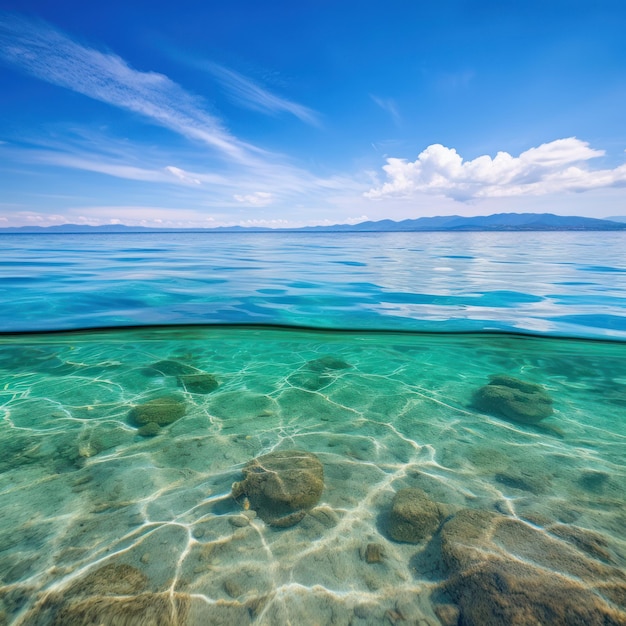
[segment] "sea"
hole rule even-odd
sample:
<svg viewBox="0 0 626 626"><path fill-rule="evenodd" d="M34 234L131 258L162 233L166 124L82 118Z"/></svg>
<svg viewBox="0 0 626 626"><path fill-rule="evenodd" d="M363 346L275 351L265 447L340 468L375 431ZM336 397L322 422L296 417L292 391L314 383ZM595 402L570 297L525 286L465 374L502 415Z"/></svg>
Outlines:
<svg viewBox="0 0 626 626"><path fill-rule="evenodd" d="M108 626L285 625L291 624L463 626L518 625L626 625L626 232L315 233L275 231L76 234L0 234L0 625Z"/></svg>

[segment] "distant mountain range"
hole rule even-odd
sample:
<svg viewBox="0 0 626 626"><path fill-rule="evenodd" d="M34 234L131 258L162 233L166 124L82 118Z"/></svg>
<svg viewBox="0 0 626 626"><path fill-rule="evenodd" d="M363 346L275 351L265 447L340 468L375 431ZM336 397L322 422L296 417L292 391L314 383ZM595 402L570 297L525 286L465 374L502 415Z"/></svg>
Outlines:
<svg viewBox="0 0 626 626"><path fill-rule="evenodd" d="M486 216L467 217L453 216L424 217L399 221L388 220L367 221L356 224L343 224L279 229L259 227L243 227L239 226L208 228L156 228L136 226L127 226L119 224L96 226L69 224L45 227L31 226L0 228L0 233L26 233L30 234L43 233L134 233L157 232L408 232L441 231L449 232L478 231L573 231L599 230L604 231L626 230L626 216L619 216L608 219L600 219L572 216L561 216L548 213L502 213Z"/></svg>

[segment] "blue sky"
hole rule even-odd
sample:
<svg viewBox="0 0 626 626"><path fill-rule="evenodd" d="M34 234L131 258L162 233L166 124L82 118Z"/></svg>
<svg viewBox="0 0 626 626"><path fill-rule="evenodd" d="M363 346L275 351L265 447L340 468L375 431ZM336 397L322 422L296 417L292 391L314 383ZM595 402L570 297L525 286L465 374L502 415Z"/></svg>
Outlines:
<svg viewBox="0 0 626 626"><path fill-rule="evenodd" d="M279 227L453 214L466 215L528 211L601 217L626 214L626 6L623 0L462 1L430 0L259 2L236 0L226 3L180 0L175 3L109 0L99 5L73 0L0 0L0 226L73 223L173 226L265 225Z"/></svg>

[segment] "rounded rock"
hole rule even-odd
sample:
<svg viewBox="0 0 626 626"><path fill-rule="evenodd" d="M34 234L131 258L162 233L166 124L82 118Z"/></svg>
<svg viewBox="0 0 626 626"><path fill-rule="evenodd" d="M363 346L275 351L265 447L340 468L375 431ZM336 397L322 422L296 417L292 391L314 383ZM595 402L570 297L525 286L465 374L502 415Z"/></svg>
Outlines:
<svg viewBox="0 0 626 626"><path fill-rule="evenodd" d="M412 543L419 543L429 538L438 528L444 516L442 511L438 504L429 498L425 492L416 488L406 488L398 491L394 497L389 518L389 532L392 538L397 541Z"/></svg>
<svg viewBox="0 0 626 626"><path fill-rule="evenodd" d="M177 379L179 386L183 387L187 392L199 394L208 394L218 389L219 383L213 374L203 373L196 373L194 374L187 374L178 376Z"/></svg>
<svg viewBox="0 0 626 626"><path fill-rule="evenodd" d="M275 527L282 528L294 525L302 519L308 510L315 506L320 499L324 486L323 466L315 454L299 450L285 450L270 453L248 462L243 468L244 480L233 485L232 492L233 497L245 496L249 499L251 508L256 511L262 520Z"/></svg>
<svg viewBox="0 0 626 626"><path fill-rule="evenodd" d="M168 425L183 417L186 411L185 401L180 397L173 395L157 398L136 406L129 413L129 419L137 426L143 426L147 424L152 423L162 426Z"/></svg>
<svg viewBox="0 0 626 626"><path fill-rule="evenodd" d="M488 384L476 391L473 398L473 406L480 411L517 422L528 424L535 424L552 414L552 399L541 385L525 382L506 375L493 375Z"/></svg>

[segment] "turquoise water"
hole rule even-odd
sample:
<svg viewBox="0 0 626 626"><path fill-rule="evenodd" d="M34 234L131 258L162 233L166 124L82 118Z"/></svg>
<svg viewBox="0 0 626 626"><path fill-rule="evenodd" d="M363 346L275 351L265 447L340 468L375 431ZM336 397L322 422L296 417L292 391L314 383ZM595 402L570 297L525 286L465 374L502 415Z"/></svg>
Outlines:
<svg viewBox="0 0 626 626"><path fill-rule="evenodd" d="M605 234L525 234L526 244L516 248L503 236L434 234L412 242L408 234L349 239L267 235L215 240L197 235L188 243L137 237L15 237L2 250L2 321L5 332L138 323L146 327L0 335L0 623L13 625L404 624L479 626L493 624L626 624L626 426L626 359L622 238L611 233L601 244L592 240ZM254 481L271 465L269 454L295 452L278 484L315 495L307 504L269 505ZM530 394L504 406L476 401L485 389L500 394L511 379ZM321 468L317 491L297 461L311 454ZM249 325L254 321L327 327L319 330ZM473 332L417 332L429 328Z"/></svg>
<svg viewBox="0 0 626 626"><path fill-rule="evenodd" d="M195 233L92 235L0 235L0 332L159 324L257 323L343 329L446 331L497 330L571 336L626 338L626 233L584 232L516 233L370 233L332 234L286 233Z"/></svg>

